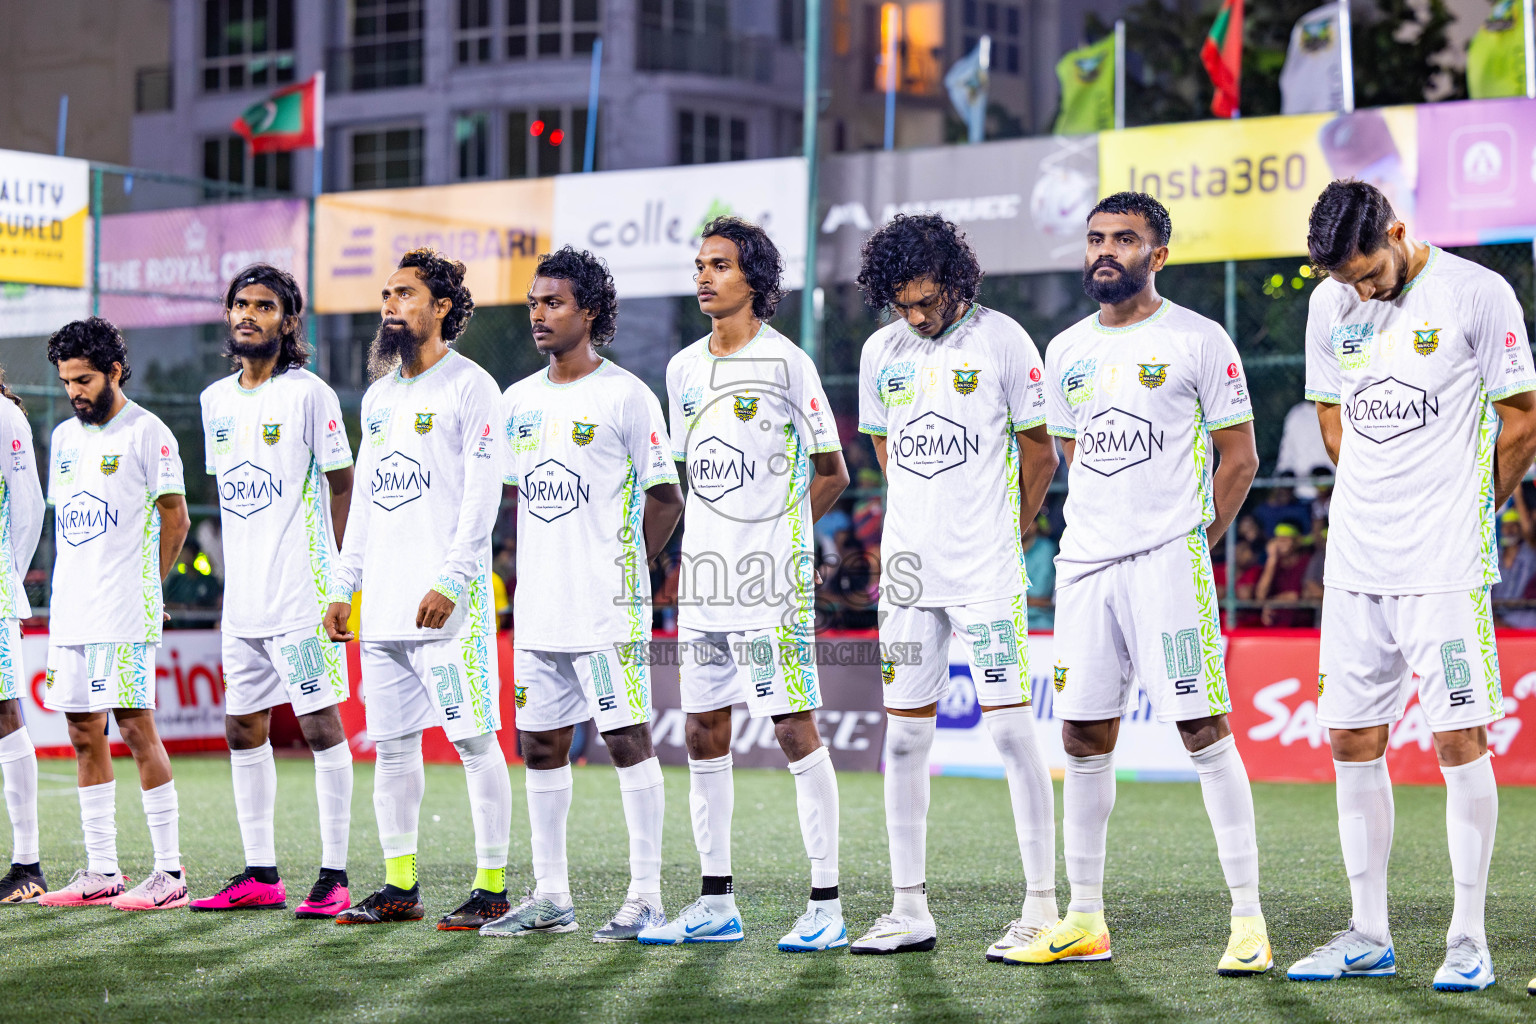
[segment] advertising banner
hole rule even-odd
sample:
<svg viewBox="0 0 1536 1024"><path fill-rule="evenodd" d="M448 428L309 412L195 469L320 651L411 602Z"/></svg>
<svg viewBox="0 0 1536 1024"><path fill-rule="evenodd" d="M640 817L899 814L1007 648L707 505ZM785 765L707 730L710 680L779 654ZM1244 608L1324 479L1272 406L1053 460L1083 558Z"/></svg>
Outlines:
<svg viewBox="0 0 1536 1024"><path fill-rule="evenodd" d="M1524 240L1536 237L1536 101L1522 98L1428 104L1417 106L1420 155L1418 177L1418 226L1423 237L1442 245L1472 245Z"/></svg>
<svg viewBox="0 0 1536 1024"><path fill-rule="evenodd" d="M307 296L308 248L308 209L304 200L270 200L120 214L102 217L100 264L101 315L123 328L218 322L223 316L222 300L227 283L240 268L255 262L267 262L293 274Z"/></svg>
<svg viewBox="0 0 1536 1024"><path fill-rule="evenodd" d="M0 149L0 281L79 288L85 282L86 258L86 231L89 203L89 165L87 161Z"/></svg>
<svg viewBox="0 0 1536 1024"><path fill-rule="evenodd" d="M48 336L65 323L89 316L91 311L90 295L88 290L77 288L60 288L6 283L0 285L0 338Z"/></svg>
<svg viewBox="0 0 1536 1024"><path fill-rule="evenodd" d="M551 213L555 186L551 178L414 188L335 193L321 196L316 205L316 280L312 295L314 308L321 313L370 312L379 309L381 289L405 251L428 245L467 265L466 283L479 306L524 304L538 254L551 250Z"/></svg>
<svg viewBox="0 0 1536 1024"><path fill-rule="evenodd" d="M716 216L734 214L762 226L772 237L785 262L784 286L791 291L803 287L804 276L807 181L804 162L799 157L708 165L565 175L554 178L554 247L570 244L592 252L607 261L621 298L693 294L692 280L701 227Z"/></svg>
<svg viewBox="0 0 1536 1024"><path fill-rule="evenodd" d="M1415 231L1415 189L1418 165L1418 115L1415 107L1401 106L1328 114L1199 121L1105 133L1099 137L1099 190L1102 195L1124 190L1144 191L1157 197L1168 207L1174 227L1170 263L1194 263L1306 255L1307 218L1318 195L1333 178L1354 177L1381 187L1400 217Z"/></svg>
<svg viewBox="0 0 1536 1024"><path fill-rule="evenodd" d="M962 227L988 274L1010 274L1079 269L1082 263L1085 218L1098 198L1098 140L1092 136L1009 140L965 146L840 155L829 158L821 169L821 193L827 209L820 226L819 276L822 281L852 282L858 274L860 250L867 237L898 214L938 213Z"/></svg>

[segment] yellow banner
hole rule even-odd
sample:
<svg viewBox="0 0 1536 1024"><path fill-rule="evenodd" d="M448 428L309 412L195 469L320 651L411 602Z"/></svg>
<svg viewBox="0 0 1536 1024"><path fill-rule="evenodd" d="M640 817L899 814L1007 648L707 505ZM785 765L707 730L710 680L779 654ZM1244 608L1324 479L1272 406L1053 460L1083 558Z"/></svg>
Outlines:
<svg viewBox="0 0 1536 1024"><path fill-rule="evenodd" d="M1333 114L1206 121L1102 133L1099 137L1100 194L1105 195L1124 190L1148 192L1164 202L1173 222L1170 263L1194 263L1306 255L1307 218L1319 193L1333 179L1347 177L1370 181L1385 192L1400 217L1412 225L1417 163L1417 120L1414 106L1402 106Z"/></svg>
<svg viewBox="0 0 1536 1024"><path fill-rule="evenodd" d="M85 284L89 164L85 161L0 149L0 281L77 288Z"/></svg>
<svg viewBox="0 0 1536 1024"><path fill-rule="evenodd" d="M467 265L466 282L478 306L523 304L539 254L551 249L554 183L548 178L322 195L316 207L314 309L321 313L366 312L380 308L382 287L406 250L429 245Z"/></svg>

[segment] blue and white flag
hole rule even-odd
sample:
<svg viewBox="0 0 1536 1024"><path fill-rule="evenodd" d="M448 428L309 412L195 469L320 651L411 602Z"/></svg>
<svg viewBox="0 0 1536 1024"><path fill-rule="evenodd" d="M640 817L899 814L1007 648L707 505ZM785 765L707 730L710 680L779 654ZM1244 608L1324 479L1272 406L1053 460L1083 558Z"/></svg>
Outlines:
<svg viewBox="0 0 1536 1024"><path fill-rule="evenodd" d="M988 92L991 41L989 36L983 36L975 49L955 63L945 76L945 84L955 108L967 125L969 141L974 143L983 141Z"/></svg>

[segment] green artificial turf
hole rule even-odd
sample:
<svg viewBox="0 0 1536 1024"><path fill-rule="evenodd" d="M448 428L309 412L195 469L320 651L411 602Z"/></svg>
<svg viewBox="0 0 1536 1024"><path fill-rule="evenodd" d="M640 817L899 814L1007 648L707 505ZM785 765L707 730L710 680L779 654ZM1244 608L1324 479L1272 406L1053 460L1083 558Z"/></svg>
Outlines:
<svg viewBox="0 0 1536 1024"><path fill-rule="evenodd" d="M1489 935L1499 984L1486 994L1437 994L1430 989L1452 907L1441 789L1399 787L1391 907L1400 974L1395 978L1306 985L1286 982L1284 967L1343 926L1349 912L1331 786L1256 785L1264 906L1278 964L1262 979L1220 979L1213 972L1227 937L1228 900L1198 788L1195 784L1121 782L1110 834L1106 896L1115 957L1112 963L1023 967L987 964L981 953L1017 913L1023 884L1006 785L996 780L934 778L929 838L929 900L940 931L936 952L892 957L778 953L774 945L803 907L808 877L788 772L737 770L733 868L748 938L740 944L652 948L592 944L590 934L624 898L628 852L616 778L609 768L577 768L569 856L580 933L502 941L434 930L432 922L464 898L472 877L472 835L461 769L430 765L419 855L428 920L420 924L344 928L279 912L126 914L108 909L0 908L0 1021L483 1021L623 1021L743 1024L809 1021L1286 1021L1445 1020L1468 1024L1536 1016L1524 986L1536 969L1535 790L1506 789L1489 902ZM226 760L212 756L175 759L183 852L194 896L207 895L242 865ZM875 774L842 775L842 900L854 938L891 902L880 779ZM279 760L278 853L293 906L312 883L319 851L311 765L303 758ZM84 862L71 764L45 760L40 797L45 871L57 886ZM679 910L698 891L683 770L669 769L663 876L668 911ZM371 802L372 765L358 764L351 855L354 900L382 882ZM136 878L150 865L149 841L130 764L119 762L118 829L123 869ZM511 887L531 882L521 769L515 769ZM1065 870L1057 868L1061 906L1066 904Z"/></svg>

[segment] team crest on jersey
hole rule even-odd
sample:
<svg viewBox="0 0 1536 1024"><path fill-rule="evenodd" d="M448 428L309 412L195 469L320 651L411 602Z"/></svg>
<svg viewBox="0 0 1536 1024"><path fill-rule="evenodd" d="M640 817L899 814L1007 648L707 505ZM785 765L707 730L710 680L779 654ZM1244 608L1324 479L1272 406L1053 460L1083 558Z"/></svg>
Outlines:
<svg viewBox="0 0 1536 1024"><path fill-rule="evenodd" d="M979 370L964 370L958 369L953 371L954 375L953 386L955 391L963 395L968 395L974 392L978 385Z"/></svg>
<svg viewBox="0 0 1536 1024"><path fill-rule="evenodd" d="M759 398L746 396L735 396L733 410L737 419L743 422L749 422L757 415Z"/></svg>
<svg viewBox="0 0 1536 1024"><path fill-rule="evenodd" d="M1138 365L1139 370L1138 379L1146 388L1153 389L1162 386L1166 381L1168 364L1144 363Z"/></svg>
<svg viewBox="0 0 1536 1024"><path fill-rule="evenodd" d="M1053 687L1056 692L1062 692L1066 684L1067 678L1068 667L1058 664L1053 667Z"/></svg>
<svg viewBox="0 0 1536 1024"><path fill-rule="evenodd" d="M1320 673L1318 675L1318 681L1317 686L1318 696L1321 697L1324 691L1324 685L1326 677L1326 673Z"/></svg>
<svg viewBox="0 0 1536 1024"><path fill-rule="evenodd" d="M584 423L573 421L571 440L579 446L587 446L593 441L597 424Z"/></svg>
<svg viewBox="0 0 1536 1024"><path fill-rule="evenodd" d="M262 439L265 444L269 446L274 446L280 441L280 423L268 423L262 425Z"/></svg>
<svg viewBox="0 0 1536 1024"><path fill-rule="evenodd" d="M521 710L526 707L527 699L527 686L514 686L514 702L517 709Z"/></svg>
<svg viewBox="0 0 1536 1024"><path fill-rule="evenodd" d="M880 673L883 684L888 685L894 681L895 671L895 664L894 660L886 660L882 659L880 662Z"/></svg>
<svg viewBox="0 0 1536 1024"><path fill-rule="evenodd" d="M115 473L119 467L120 455L103 455L100 466L100 470L103 475L109 476Z"/></svg>
<svg viewBox="0 0 1536 1024"><path fill-rule="evenodd" d="M1439 340L1439 327L1425 330L1414 330L1414 350L1423 357L1431 354L1438 348Z"/></svg>
<svg viewBox="0 0 1536 1024"><path fill-rule="evenodd" d="M417 434L424 435L430 432L433 427L434 413L430 412L418 412L415 417L414 429Z"/></svg>

